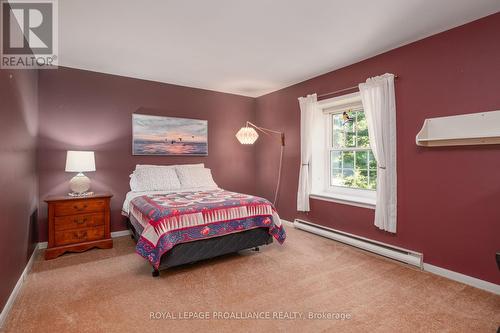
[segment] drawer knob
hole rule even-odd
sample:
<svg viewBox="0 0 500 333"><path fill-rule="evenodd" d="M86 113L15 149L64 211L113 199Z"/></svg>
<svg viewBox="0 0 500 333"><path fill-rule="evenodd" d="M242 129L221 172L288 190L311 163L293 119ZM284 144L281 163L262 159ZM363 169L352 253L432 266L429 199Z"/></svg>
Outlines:
<svg viewBox="0 0 500 333"><path fill-rule="evenodd" d="M87 218L83 218L85 219L82 219L78 220L80 219L76 219L75 218L74 223L79 224L77 225L83 224L87 222Z"/></svg>
<svg viewBox="0 0 500 333"><path fill-rule="evenodd" d="M78 239L83 239L87 237L87 231L85 231L81 233L77 232L74 233L74 237Z"/></svg>
<svg viewBox="0 0 500 333"><path fill-rule="evenodd" d="M88 207L86 203L85 205L82 206L84 207L79 207L76 205L74 205L74 209L80 211L86 209Z"/></svg>

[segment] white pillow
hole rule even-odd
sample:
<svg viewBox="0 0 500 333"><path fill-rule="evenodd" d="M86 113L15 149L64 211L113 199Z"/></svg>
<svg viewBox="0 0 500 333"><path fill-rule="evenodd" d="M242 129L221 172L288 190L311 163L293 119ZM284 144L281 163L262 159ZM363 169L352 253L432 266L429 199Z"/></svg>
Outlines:
<svg viewBox="0 0 500 333"><path fill-rule="evenodd" d="M214 181L212 177L211 170L207 168L175 168L182 188L212 187L217 187L217 185Z"/></svg>
<svg viewBox="0 0 500 333"><path fill-rule="evenodd" d="M131 180L131 189L134 191L161 191L159 190L171 191L180 189L181 187L175 168L140 168L135 170L133 176L135 183Z"/></svg>
<svg viewBox="0 0 500 333"><path fill-rule="evenodd" d="M136 165L136 170L142 168L152 168L159 167L168 168L187 167L195 167L204 168L204 163L200 163L198 164L189 164L171 165L142 165L140 164Z"/></svg>
<svg viewBox="0 0 500 333"><path fill-rule="evenodd" d="M141 164L136 165L136 170L140 169L149 168L170 168L170 169L174 168L189 167L204 168L204 163L200 163L198 164L193 164L171 165L139 165ZM136 178L135 171L130 176L129 174L130 180L129 182L131 191L141 191L137 181L137 176Z"/></svg>
<svg viewBox="0 0 500 333"><path fill-rule="evenodd" d="M130 174L129 177L130 177L130 181L129 182L131 191L138 191L138 188L136 176L134 174Z"/></svg>

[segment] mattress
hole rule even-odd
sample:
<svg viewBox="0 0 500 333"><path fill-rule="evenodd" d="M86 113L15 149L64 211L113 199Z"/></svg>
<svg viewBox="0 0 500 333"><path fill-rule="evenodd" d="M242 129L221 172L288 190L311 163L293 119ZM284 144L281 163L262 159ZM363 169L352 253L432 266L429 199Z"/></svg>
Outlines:
<svg viewBox="0 0 500 333"><path fill-rule="evenodd" d="M133 225L136 230L140 230L140 236L135 250L150 262L155 268L159 267L162 256L178 244L186 243L224 236L254 229L264 229L280 243L284 242L286 235L278 215L271 203L265 199L249 195L217 189L162 193L152 193L133 197L129 202L127 209ZM234 236L235 241L240 238Z"/></svg>
<svg viewBox="0 0 500 333"><path fill-rule="evenodd" d="M267 228L257 228L223 236L192 242L178 244L162 256L158 270L160 270L216 257L224 255L273 243L273 238L269 233ZM140 237L141 225L132 215L129 220L131 230L136 243Z"/></svg>

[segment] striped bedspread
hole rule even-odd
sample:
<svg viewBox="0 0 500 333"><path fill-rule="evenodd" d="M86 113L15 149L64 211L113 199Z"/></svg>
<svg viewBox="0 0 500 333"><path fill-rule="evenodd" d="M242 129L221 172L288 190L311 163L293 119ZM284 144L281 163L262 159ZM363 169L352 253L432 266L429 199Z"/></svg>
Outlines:
<svg viewBox="0 0 500 333"><path fill-rule="evenodd" d="M270 233L280 244L284 242L286 235L279 217L271 203L265 199L249 195L226 191L221 189L216 190L184 192L156 195L143 195L132 200L130 204L130 212L142 225L144 229L137 244L136 251L150 262L155 268L159 267L161 256L177 244L214 237L261 227L267 227Z"/></svg>

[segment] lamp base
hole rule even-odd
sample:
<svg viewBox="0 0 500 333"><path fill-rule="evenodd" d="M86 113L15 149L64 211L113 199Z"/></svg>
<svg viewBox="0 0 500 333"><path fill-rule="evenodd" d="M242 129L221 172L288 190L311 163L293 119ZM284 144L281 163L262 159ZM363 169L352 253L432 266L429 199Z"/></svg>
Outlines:
<svg viewBox="0 0 500 333"><path fill-rule="evenodd" d="M77 175L70 180L70 188L72 192L73 196L80 196L84 194L89 190L90 186L90 179L87 177L82 173L78 173Z"/></svg>
<svg viewBox="0 0 500 333"><path fill-rule="evenodd" d="M72 197L86 197L94 195L94 192L90 191L89 192L79 193L73 192L69 192L68 195Z"/></svg>

